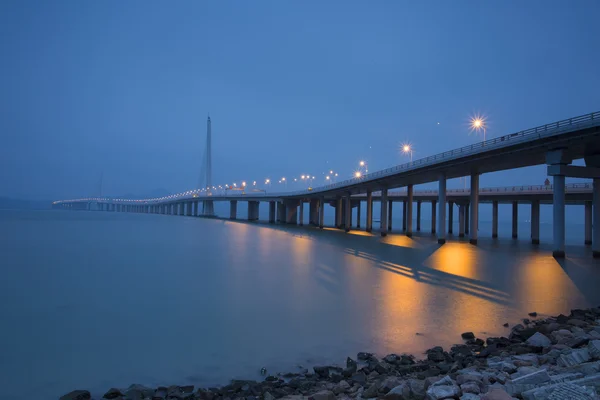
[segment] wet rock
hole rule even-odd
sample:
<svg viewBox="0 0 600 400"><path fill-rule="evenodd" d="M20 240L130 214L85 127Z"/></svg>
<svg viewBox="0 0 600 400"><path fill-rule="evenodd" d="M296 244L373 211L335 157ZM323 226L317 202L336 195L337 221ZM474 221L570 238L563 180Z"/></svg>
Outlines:
<svg viewBox="0 0 600 400"><path fill-rule="evenodd" d="M531 312L527 314L532 317L537 317L538 313L537 315L537 312L533 311L535 312Z"/></svg>
<svg viewBox="0 0 600 400"><path fill-rule="evenodd" d="M505 327L509 327L509 323L507 322L508 323L504 323L503 326Z"/></svg>
<svg viewBox="0 0 600 400"><path fill-rule="evenodd" d="M411 394L411 390L406 382L402 382L402 383L391 389L384 397L384 399L389 400L406 400L410 399Z"/></svg>
<svg viewBox="0 0 600 400"><path fill-rule="evenodd" d="M353 374L351 378L353 382L355 382L361 385L363 385L366 383L367 379L366 375L364 372L360 371L354 374Z"/></svg>
<svg viewBox="0 0 600 400"><path fill-rule="evenodd" d="M427 357L428 360L432 362L442 362L446 361L446 358L442 347L437 346L435 347L430 349L426 351Z"/></svg>
<svg viewBox="0 0 600 400"><path fill-rule="evenodd" d="M87 400L91 399L91 396L89 391L85 390L74 390L60 397L60 400Z"/></svg>
<svg viewBox="0 0 600 400"><path fill-rule="evenodd" d="M461 334L462 339L468 340L470 339L474 339L475 337L474 333L472 332L465 332Z"/></svg>
<svg viewBox="0 0 600 400"><path fill-rule="evenodd" d="M504 389L495 387L492 387L489 391L482 396L481 395L481 400L512 400L512 398Z"/></svg>
<svg viewBox="0 0 600 400"><path fill-rule="evenodd" d="M434 383L426 390L427 398L431 400L437 400L457 398L461 395L461 389L450 377L446 376Z"/></svg>
<svg viewBox="0 0 600 400"><path fill-rule="evenodd" d="M539 332L537 332L534 334L526 340L526 343L531 346L540 347L547 347L551 346L552 342L548 337L543 334Z"/></svg>
<svg viewBox="0 0 600 400"><path fill-rule="evenodd" d="M108 390L103 396L104 399L115 399L123 396L123 394L119 389L115 388L112 388Z"/></svg>
<svg viewBox="0 0 600 400"><path fill-rule="evenodd" d="M574 349L564 354L561 354L557 361L557 365L564 367L570 367L590 361L591 357L589 352L587 348L580 349Z"/></svg>
<svg viewBox="0 0 600 400"><path fill-rule="evenodd" d="M336 400L336 398L333 392L328 390L322 390L324 391L320 391L313 394L308 397L309 400Z"/></svg>
<svg viewBox="0 0 600 400"><path fill-rule="evenodd" d="M593 340L588 343L588 351L590 355L593 360L600 360L600 340Z"/></svg>

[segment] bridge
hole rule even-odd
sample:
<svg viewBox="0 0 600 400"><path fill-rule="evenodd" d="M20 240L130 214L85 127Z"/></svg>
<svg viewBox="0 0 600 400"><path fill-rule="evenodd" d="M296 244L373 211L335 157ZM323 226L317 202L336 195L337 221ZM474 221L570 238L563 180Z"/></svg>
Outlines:
<svg viewBox="0 0 600 400"><path fill-rule="evenodd" d="M458 205L459 236L469 235L469 242L476 245L478 240L478 214L480 202L491 202L493 206L493 237L497 237L498 203L511 203L513 208L513 237L516 237L518 202L531 203L532 243L539 243L539 211L541 203L550 203L553 207L553 256L565 257L565 203L583 204L585 208L585 242L592 245L593 257L600 257L600 111L502 136L340 182L306 190L276 193L237 192L220 191L210 185L210 176L206 177L207 187L158 198L140 199L89 198L55 201L53 208L91 209L92 204L105 211L121 211L214 217L213 205L215 201L230 201L230 219L237 219L237 205L239 201L247 202L249 220L257 220L260 202L269 202L269 223L304 224L304 203L309 203L309 223L323 229L325 205L335 207L335 227L348 231L352 229L352 209L356 207L359 221L363 201L366 206L366 232L373 231L373 201L380 201L379 232L384 237L390 230L393 202L403 202L403 229L408 237L413 234L413 210L416 202L417 230L420 230L420 211L422 202L432 203L432 230L440 244L446 243L446 233L451 233L454 205ZM503 188L479 188L479 178L481 174L543 164L547 165L548 175L553 177L552 185ZM446 190L447 179L470 176L470 189ZM593 182L580 185L565 185L565 177L589 178ZM414 185L438 182L438 191L414 191ZM208 121L207 146L210 155L210 117ZM584 158L585 166L574 166L572 161ZM206 171L211 174L209 155ZM446 230L446 219L450 226Z"/></svg>

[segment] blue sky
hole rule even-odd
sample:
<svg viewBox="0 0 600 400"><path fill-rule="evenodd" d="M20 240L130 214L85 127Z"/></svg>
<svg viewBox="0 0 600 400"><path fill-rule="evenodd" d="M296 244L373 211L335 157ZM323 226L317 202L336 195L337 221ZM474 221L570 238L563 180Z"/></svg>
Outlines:
<svg viewBox="0 0 600 400"><path fill-rule="evenodd" d="M408 161L398 150L404 140L413 143L415 159L472 143L481 139L468 133L468 118L477 112L488 116L488 137L498 136L560 119L600 110L598 91L600 84L597 20L600 3L592 0L569 1L423 1L301 1L202 2L114 1L7 1L0 3L0 135L0 195L34 199L54 199L94 195L103 172L105 194L142 193L161 188L173 192L195 188L200 172L208 112L213 120L213 183L227 183L307 175L319 176L331 169L349 177L361 159L367 160L371 171ZM481 176L481 187L541 183L545 178L544 166ZM448 187L463 186L457 180Z"/></svg>

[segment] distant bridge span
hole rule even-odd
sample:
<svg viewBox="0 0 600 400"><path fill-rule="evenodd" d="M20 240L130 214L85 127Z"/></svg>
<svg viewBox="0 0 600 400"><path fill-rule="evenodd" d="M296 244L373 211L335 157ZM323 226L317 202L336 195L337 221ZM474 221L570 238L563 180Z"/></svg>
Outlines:
<svg viewBox="0 0 600 400"><path fill-rule="evenodd" d="M492 236L497 235L497 204L510 201L515 211L519 201L532 203L532 241L539 244L539 204L553 203L554 257L564 257L565 237L565 203L586 204L586 243L592 243L594 256L600 257L600 111L540 126L449 151L337 183L308 190L280 193L248 194L218 193L199 189L159 198L136 200L99 198L58 201L52 204L58 208L84 208L94 202L110 208L133 208L138 211L188 215L198 215L198 202L210 204L215 201L230 201L230 218L236 219L238 201L248 201L248 219L258 219L259 202L269 202L269 220L293 223L303 222L303 207L297 207L305 202L310 202L309 222L322 227L325 203L333 205L336 210L336 226L348 230L352 228L352 208L365 202L367 215L366 230L372 231L372 203L374 198L388 207L381 207L380 232L385 236L389 230L393 202L405 201L406 235L412 235L413 203L417 201L417 215L422 201L432 203L433 224L432 231L436 233L440 244L446 241L446 204L457 204L459 208L459 224L466 235L470 229L470 242L477 245L478 202L493 202L495 226ZM548 164L548 175L553 177L553 185L479 189L480 174L541 164ZM472 190L446 190L446 180L470 175ZM565 185L566 176L593 179L587 186ZM438 191L413 191L413 185L438 181ZM585 158L586 167L572 166L572 160ZM447 209L450 221L453 217L453 207ZM394 192L390 189L406 187L405 191ZM417 230L421 220L417 218Z"/></svg>

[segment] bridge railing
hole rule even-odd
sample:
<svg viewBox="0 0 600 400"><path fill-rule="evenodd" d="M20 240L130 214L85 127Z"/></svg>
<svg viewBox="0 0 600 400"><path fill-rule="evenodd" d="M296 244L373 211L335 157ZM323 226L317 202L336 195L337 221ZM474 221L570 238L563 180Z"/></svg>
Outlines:
<svg viewBox="0 0 600 400"><path fill-rule="evenodd" d="M413 170L442 161L449 161L453 159L467 155L475 154L483 150L487 150L505 147L516 143L528 141L544 137L550 137L568 131L585 126L593 126L600 125L600 112L594 112L589 114L563 120L510 134L465 146L434 155L364 175L359 178L353 178L336 183L317 187L312 191L324 191L352 185L358 183L377 179L389 176L401 171ZM302 191L289 192L290 195L302 194L311 192L304 190Z"/></svg>

